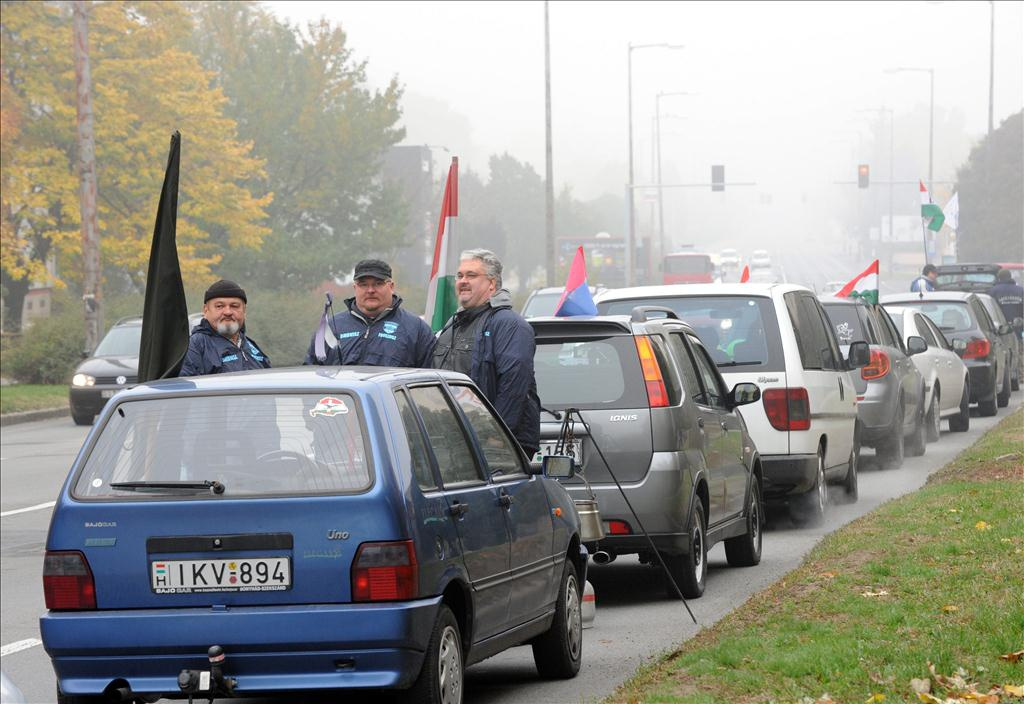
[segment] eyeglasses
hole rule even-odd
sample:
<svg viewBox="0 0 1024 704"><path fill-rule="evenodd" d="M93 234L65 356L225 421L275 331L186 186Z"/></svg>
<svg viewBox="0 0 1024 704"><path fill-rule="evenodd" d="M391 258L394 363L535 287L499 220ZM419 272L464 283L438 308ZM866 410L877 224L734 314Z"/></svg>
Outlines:
<svg viewBox="0 0 1024 704"><path fill-rule="evenodd" d="M459 272L455 275L457 280L461 280L466 279L471 281L485 275L477 272Z"/></svg>
<svg viewBox="0 0 1024 704"><path fill-rule="evenodd" d="M392 283L390 279L382 281L382 280L371 278L364 279L358 280L355 283L356 287L366 290L377 289L383 288Z"/></svg>

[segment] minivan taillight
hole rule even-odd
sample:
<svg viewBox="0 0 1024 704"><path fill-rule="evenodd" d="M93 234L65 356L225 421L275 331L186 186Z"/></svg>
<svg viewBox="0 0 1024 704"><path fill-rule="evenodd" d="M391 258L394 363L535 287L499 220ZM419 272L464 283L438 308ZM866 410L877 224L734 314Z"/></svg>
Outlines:
<svg viewBox="0 0 1024 704"><path fill-rule="evenodd" d="M351 580L353 601L390 601L411 599L419 596L418 579L418 566L412 541L365 543L360 546L352 563Z"/></svg>
<svg viewBox="0 0 1024 704"><path fill-rule="evenodd" d="M785 431L790 430L794 431L810 429L810 408L807 388L797 387L792 388L774 388L765 390L762 394L763 405L769 421L773 428Z"/></svg>
<svg viewBox="0 0 1024 704"><path fill-rule="evenodd" d="M46 608L52 610L75 610L96 609L95 587L92 572L85 557L80 551L47 551L44 558L43 581Z"/></svg>
<svg viewBox="0 0 1024 704"><path fill-rule="evenodd" d="M887 375L891 368L891 361L887 353L881 350L872 349L870 352L870 363L861 369L861 373L862 379L870 381L881 378Z"/></svg>
<svg viewBox="0 0 1024 704"><path fill-rule="evenodd" d="M669 399L660 367L655 356L651 341L648 336L636 336L635 341L646 387L650 408L669 407Z"/></svg>
<svg viewBox="0 0 1024 704"><path fill-rule="evenodd" d="M991 349L991 342L986 338L971 338L967 343L962 355L962 359L967 359L984 358L989 356Z"/></svg>

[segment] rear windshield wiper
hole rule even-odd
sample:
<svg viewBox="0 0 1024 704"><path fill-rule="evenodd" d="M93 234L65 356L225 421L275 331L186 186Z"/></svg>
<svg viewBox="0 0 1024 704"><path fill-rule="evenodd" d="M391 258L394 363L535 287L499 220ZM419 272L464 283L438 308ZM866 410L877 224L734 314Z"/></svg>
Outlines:
<svg viewBox="0 0 1024 704"><path fill-rule="evenodd" d="M224 494L225 486L218 481L203 480L205 481L150 481L116 482L109 484L112 489L135 491L160 490L182 491L199 490L209 490L216 494Z"/></svg>
<svg viewBox="0 0 1024 704"><path fill-rule="evenodd" d="M716 364L717 367L730 367L748 365L762 364L763 362L760 360L754 360L752 361L728 361Z"/></svg>

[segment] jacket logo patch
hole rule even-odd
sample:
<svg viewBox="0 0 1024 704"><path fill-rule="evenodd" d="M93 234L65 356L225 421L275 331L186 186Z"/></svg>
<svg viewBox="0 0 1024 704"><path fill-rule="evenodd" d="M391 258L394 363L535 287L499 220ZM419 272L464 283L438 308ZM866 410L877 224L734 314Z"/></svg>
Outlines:
<svg viewBox="0 0 1024 704"><path fill-rule="evenodd" d="M229 354L224 356L223 356L221 361L227 363L225 362L230 362L237 361L239 357L237 354Z"/></svg>
<svg viewBox="0 0 1024 704"><path fill-rule="evenodd" d="M383 323L383 332L389 335L394 335L399 326L399 323L392 321L387 321Z"/></svg>
<svg viewBox="0 0 1024 704"><path fill-rule="evenodd" d="M338 339L343 339L357 337L361 334L359 331L352 331L350 332L338 333Z"/></svg>
<svg viewBox="0 0 1024 704"><path fill-rule="evenodd" d="M349 410L346 405L341 399L334 397L323 397L317 403L309 412L311 417L321 416L330 417L341 414L347 414Z"/></svg>

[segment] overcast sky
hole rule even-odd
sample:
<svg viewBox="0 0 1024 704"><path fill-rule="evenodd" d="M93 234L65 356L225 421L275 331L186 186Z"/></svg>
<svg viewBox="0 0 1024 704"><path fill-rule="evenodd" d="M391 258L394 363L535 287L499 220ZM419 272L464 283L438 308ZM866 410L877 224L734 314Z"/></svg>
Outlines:
<svg viewBox="0 0 1024 704"><path fill-rule="evenodd" d="M920 158L896 179L927 177L929 74L920 72L885 73L895 67L935 68L935 181L950 180L972 144L986 132L988 112L990 3L982 2L550 2L555 183L570 185L578 197L591 198L606 192L623 193L627 175L627 44L669 43L686 45L682 50L637 49L632 52L634 145L637 183L650 182L655 94L686 91L696 95L661 98L664 182L707 182L711 163L725 164L728 181L757 181L752 190L775 192L776 198L836 189L835 180L855 178L855 164L869 159L863 143L877 114L856 111L884 106L894 109L896 133ZM356 57L367 60L371 85L382 85L394 75L405 87L407 143L443 145L486 176L486 156L506 151L544 172L543 2L266 2L278 16L301 23L323 16L345 28ZM995 2L995 125L1024 105L1024 18L1021 1ZM873 174L888 166L876 162Z"/></svg>

